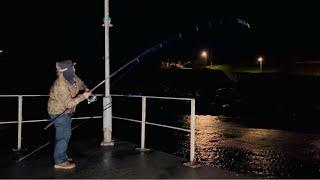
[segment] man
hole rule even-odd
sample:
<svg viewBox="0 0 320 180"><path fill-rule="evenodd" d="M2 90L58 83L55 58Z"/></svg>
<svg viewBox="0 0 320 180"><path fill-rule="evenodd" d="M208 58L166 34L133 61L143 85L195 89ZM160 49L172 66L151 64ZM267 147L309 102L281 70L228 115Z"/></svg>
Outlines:
<svg viewBox="0 0 320 180"><path fill-rule="evenodd" d="M54 158L55 163L54 168L59 169L71 169L75 167L75 164L73 163L71 158L66 155L67 151L69 142L71 135L71 131L72 114L75 110L76 106L82 101L88 98L91 94L86 86L80 78L75 75L75 70L74 63L70 60L64 60L66 61L56 62L57 78L50 88L50 91L48 103L48 108L47 108L50 119L55 120L54 124L56 131L55 137ZM83 94L78 95L80 90L86 90Z"/></svg>

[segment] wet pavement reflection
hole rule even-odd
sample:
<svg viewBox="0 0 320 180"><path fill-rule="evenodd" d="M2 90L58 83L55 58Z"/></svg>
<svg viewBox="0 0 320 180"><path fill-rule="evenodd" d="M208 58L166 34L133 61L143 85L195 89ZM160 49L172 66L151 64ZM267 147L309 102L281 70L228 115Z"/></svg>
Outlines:
<svg viewBox="0 0 320 180"><path fill-rule="evenodd" d="M230 170L256 177L271 178L319 178L320 174L319 169L320 165L319 161L320 155L320 132L299 132L271 129L251 128L234 121L229 121L227 117L220 116L200 115L196 117L196 155L197 161L203 164ZM175 154L182 155L189 151L189 142L185 141L181 147ZM182 121L187 122L185 124L186 128L190 124L187 115Z"/></svg>

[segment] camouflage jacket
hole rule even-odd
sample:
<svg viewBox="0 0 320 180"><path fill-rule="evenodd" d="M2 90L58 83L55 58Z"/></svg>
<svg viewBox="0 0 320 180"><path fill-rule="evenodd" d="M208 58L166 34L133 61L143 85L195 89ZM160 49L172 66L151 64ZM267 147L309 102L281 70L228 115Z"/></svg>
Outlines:
<svg viewBox="0 0 320 180"><path fill-rule="evenodd" d="M62 73L58 73L58 77L52 85L50 89L48 104L47 111L48 109L48 114L54 114L52 115L60 114L66 110L67 109L66 113L75 111L76 107L81 101L85 100L85 97L81 94L77 96L80 90L88 90L87 87L80 78L76 76L76 83L73 85L71 84L64 78Z"/></svg>

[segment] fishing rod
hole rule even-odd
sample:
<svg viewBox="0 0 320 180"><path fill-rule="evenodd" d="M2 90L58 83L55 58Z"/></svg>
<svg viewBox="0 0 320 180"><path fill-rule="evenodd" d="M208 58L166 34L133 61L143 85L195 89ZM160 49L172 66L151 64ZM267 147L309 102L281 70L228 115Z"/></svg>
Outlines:
<svg viewBox="0 0 320 180"><path fill-rule="evenodd" d="M89 91L91 93L103 84L121 71L130 65L136 62L138 62L138 63L143 60L143 58L157 51L173 41L176 41L183 38L181 33L177 33L176 35L166 39L146 50L138 56L127 63L125 64L117 70L104 80L99 83L93 88ZM58 117L59 117L67 111L67 109L66 108L63 112L51 120L51 121L43 130L47 130L50 126L54 124ZM218 21L209 21L208 26L208 28L212 28L214 26L218 25L222 25L222 21L221 19ZM247 27L248 28L250 28L250 25L245 21L241 19L237 18L236 17L234 23L238 23ZM87 99L88 103L89 104L93 102L97 101L97 96L94 95ZM198 25L195 26L196 31L199 31L200 29ZM232 21L231 24L233 23Z"/></svg>
<svg viewBox="0 0 320 180"><path fill-rule="evenodd" d="M107 79L109 79L127 67L135 62L140 62L141 59L142 61L142 57L146 56L162 48L163 48L163 46L168 44L179 39L182 39L182 33L177 33L175 36L168 38L167 39L148 49L135 58L130 61L124 65L108 77ZM241 19L237 18L235 18L235 22L247 27L249 30L250 26L249 23ZM212 28L214 26L223 24L222 23L221 19L220 21L209 21L208 26L208 28ZM104 83L107 80L103 80L90 91L90 92L93 91ZM96 96L92 96L94 97L92 101L89 98L88 100L88 104L90 104L92 102L96 101ZM196 24L195 28L197 32L198 31L200 30L198 26Z"/></svg>
<svg viewBox="0 0 320 180"><path fill-rule="evenodd" d="M136 62L139 63L146 57L157 51L173 41L176 41L183 38L181 33L177 33L176 35L164 40L157 44L146 50L138 56L128 62L121 67L104 80L99 83L93 88L88 92L92 92L91 93L99 87L108 80L110 79L118 73L130 65ZM51 143L51 141L50 141L23 157L18 160L19 162L23 160L38 151L42 149ZM249 30L250 26L246 21L238 18L235 18L235 22L247 27ZM208 26L208 28L211 28L216 25L221 25L222 23L221 19L218 21L209 21ZM59 117L64 113L65 113L67 109L66 110L54 118L44 129L47 130L57 119ZM89 97L88 101L88 105L89 104L97 100L97 96L92 96L91 100ZM104 111L108 109L113 105L110 103L105 106L103 110ZM200 30L198 26L196 24L195 28L197 32ZM83 124L81 124L76 127L78 127ZM123 78L123 77L124 76L120 77Z"/></svg>
<svg viewBox="0 0 320 180"><path fill-rule="evenodd" d="M179 39L182 39L182 35L181 33L177 33L175 36L168 38L165 40L164 40L150 48L145 51L138 56L127 63L121 67L104 80L102 81L89 91L91 93L100 86L105 83L105 81L110 79L124 69L130 65L136 62L138 62L139 63L142 59L144 57L151 54L153 52L155 52L163 48L163 46L168 44ZM251 28L250 27L249 23L248 23L242 19L236 18L235 18L231 20L231 24L233 23L232 21L235 20L234 22L246 26L247 28ZM222 25L222 19L215 21L209 21L208 24L208 28L212 28L214 26L218 25ZM89 104L96 101L98 97L94 96L90 96L92 97L88 98L88 104ZM199 31L200 29L198 25L195 26L196 31ZM47 129L48 127L44 128ZM64 110L63 114L65 112Z"/></svg>

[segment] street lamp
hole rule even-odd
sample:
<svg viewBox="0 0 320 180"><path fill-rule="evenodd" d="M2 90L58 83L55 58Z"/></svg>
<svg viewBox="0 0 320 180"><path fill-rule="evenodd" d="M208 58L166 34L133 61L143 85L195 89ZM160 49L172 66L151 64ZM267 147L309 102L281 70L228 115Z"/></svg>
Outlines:
<svg viewBox="0 0 320 180"><path fill-rule="evenodd" d="M201 57L205 59L205 63L207 66L207 59L208 55L207 51L202 51L201 53Z"/></svg>
<svg viewBox="0 0 320 180"><path fill-rule="evenodd" d="M259 62L260 68L260 72L262 72L262 69L263 57L259 56L257 60Z"/></svg>

